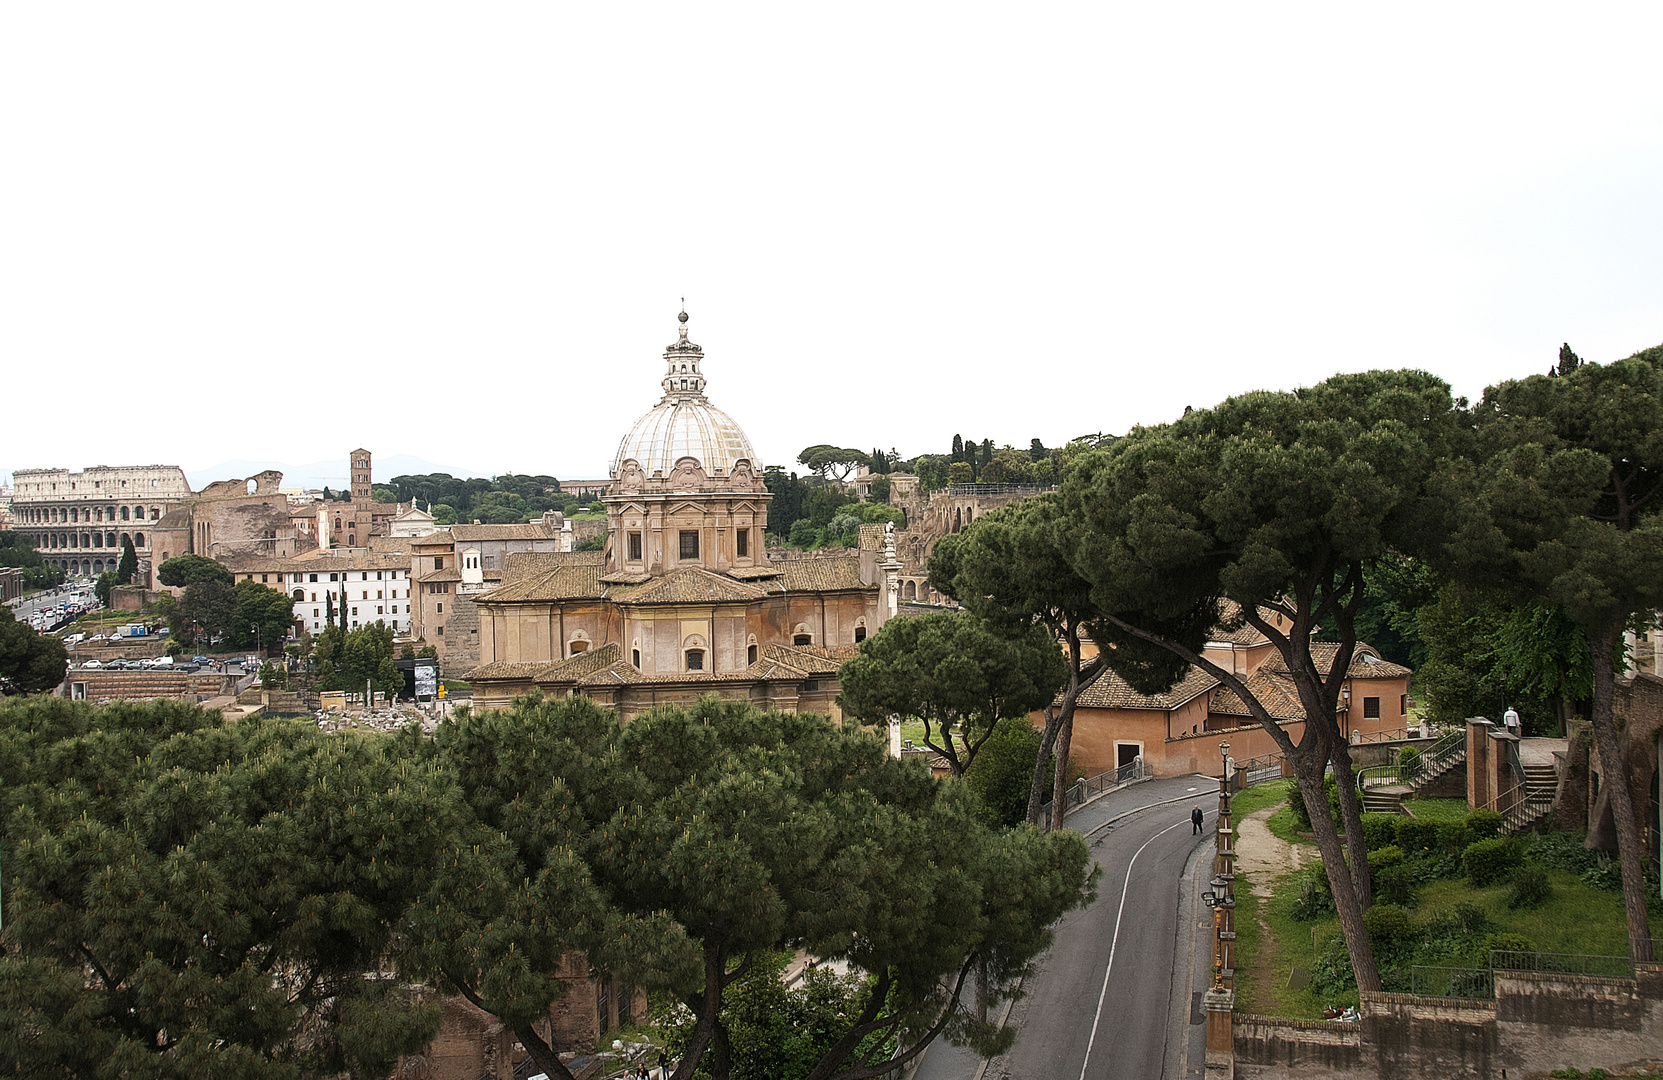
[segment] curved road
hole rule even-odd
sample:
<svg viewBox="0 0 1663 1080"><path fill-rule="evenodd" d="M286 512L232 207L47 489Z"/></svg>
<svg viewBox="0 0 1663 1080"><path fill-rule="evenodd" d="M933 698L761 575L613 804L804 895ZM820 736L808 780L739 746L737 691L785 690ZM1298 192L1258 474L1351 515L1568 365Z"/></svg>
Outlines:
<svg viewBox="0 0 1663 1080"><path fill-rule="evenodd" d="M1144 783L1107 795L1076 812L1068 826L1087 835L1102 873L1095 903L1071 913L1058 925L1056 942L1041 959L1008 1016L1018 1035L1010 1052L988 1063L963 1050L941 1043L929 1048L915 1080L1114 1080L1121 1078L1190 1080L1204 1073L1204 1031L1199 1003L1211 960L1204 928L1211 923L1198 897L1211 868L1217 801L1217 779L1195 776ZM1207 816L1203 835L1193 837L1188 813L1198 804Z"/></svg>

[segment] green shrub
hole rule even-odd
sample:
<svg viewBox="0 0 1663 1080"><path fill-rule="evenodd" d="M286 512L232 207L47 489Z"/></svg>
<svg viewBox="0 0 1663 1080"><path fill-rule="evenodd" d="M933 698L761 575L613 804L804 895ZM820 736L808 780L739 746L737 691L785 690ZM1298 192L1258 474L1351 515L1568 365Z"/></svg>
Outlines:
<svg viewBox="0 0 1663 1080"><path fill-rule="evenodd" d="M1408 855L1419 855L1436 852L1439 848L1439 834L1442 823L1432 820L1406 818L1398 823L1396 834L1397 845Z"/></svg>
<svg viewBox="0 0 1663 1080"><path fill-rule="evenodd" d="M1400 848L1389 846L1371 852L1369 862L1370 874L1373 897L1376 904L1411 906L1415 899L1415 876L1405 862L1405 856Z"/></svg>
<svg viewBox="0 0 1663 1080"><path fill-rule="evenodd" d="M1296 921L1311 921L1330 915L1336 910L1330 883L1320 860L1299 872L1299 892L1289 915Z"/></svg>
<svg viewBox="0 0 1663 1080"><path fill-rule="evenodd" d="M1458 855L1473 843L1482 838L1473 834L1466 822L1447 822L1439 822L1438 837L1438 846L1444 853Z"/></svg>
<svg viewBox="0 0 1663 1080"><path fill-rule="evenodd" d="M1498 837L1487 840L1478 841L1468 846L1463 853L1463 865L1470 883L1475 887L1484 887L1505 879L1523 860L1523 852L1517 841L1509 837Z"/></svg>
<svg viewBox="0 0 1663 1080"><path fill-rule="evenodd" d="M1364 924L1376 955L1383 958L1402 954L1411 950L1415 944L1416 934L1415 928L1407 910L1398 904L1376 903L1364 912Z"/></svg>
<svg viewBox="0 0 1663 1080"><path fill-rule="evenodd" d="M1361 818L1366 849L1370 851L1396 845L1396 833L1398 822L1403 819L1398 814L1364 813Z"/></svg>
<svg viewBox="0 0 1663 1080"><path fill-rule="evenodd" d="M1296 782L1290 786L1289 805L1294 817L1296 830L1300 832L1312 832L1312 824L1309 811L1301 791ZM1328 775L1324 780L1324 791L1331 816L1337 823L1341 817L1337 790L1337 783L1334 777Z"/></svg>
<svg viewBox="0 0 1663 1080"><path fill-rule="evenodd" d="M1537 945L1532 939L1516 933L1503 932L1490 934L1481 940L1472 948L1467 957L1468 966L1477 967L1489 967L1491 950L1533 953L1537 951Z"/></svg>
<svg viewBox="0 0 1663 1080"><path fill-rule="evenodd" d="M1538 907L1552 896L1552 890L1545 869L1538 864L1527 862L1515 869L1510 878L1512 888L1507 900L1507 906L1512 909Z"/></svg>
<svg viewBox="0 0 1663 1080"><path fill-rule="evenodd" d="M1471 812L1466 819L1466 825L1472 831L1475 840L1496 838L1500 835L1504 820L1499 812L1484 807Z"/></svg>
<svg viewBox="0 0 1663 1080"><path fill-rule="evenodd" d="M1421 751L1411 746L1405 746L1400 748L1398 756L1398 764L1401 778L1406 782L1410 782L1418 778L1424 770Z"/></svg>

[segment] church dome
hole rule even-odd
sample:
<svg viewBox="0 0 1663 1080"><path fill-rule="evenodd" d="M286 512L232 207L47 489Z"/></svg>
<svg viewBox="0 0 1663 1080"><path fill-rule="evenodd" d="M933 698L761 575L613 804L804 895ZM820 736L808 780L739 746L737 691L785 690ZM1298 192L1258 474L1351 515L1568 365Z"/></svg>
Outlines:
<svg viewBox="0 0 1663 1080"><path fill-rule="evenodd" d="M747 460L756 475L763 471L743 430L728 414L710 404L704 394L705 381L700 370L703 358L702 348L688 341L687 313L680 313L679 340L666 349L667 372L661 383L664 394L657 404L634 424L621 442L611 468L611 478L620 478L625 462L634 459L646 476L667 476L682 457L696 458L707 475L728 474L739 460Z"/></svg>

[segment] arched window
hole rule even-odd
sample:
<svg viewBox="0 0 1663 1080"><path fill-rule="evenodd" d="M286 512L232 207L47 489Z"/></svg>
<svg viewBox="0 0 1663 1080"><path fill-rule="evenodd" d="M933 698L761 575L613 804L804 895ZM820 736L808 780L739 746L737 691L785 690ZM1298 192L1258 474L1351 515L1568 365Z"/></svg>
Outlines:
<svg viewBox="0 0 1663 1080"><path fill-rule="evenodd" d="M641 654L639 648L632 649L631 658L632 666L639 670L641 666Z"/></svg>
<svg viewBox="0 0 1663 1080"><path fill-rule="evenodd" d="M798 646L808 646L812 645L812 636L808 634L797 634L793 636L793 645Z"/></svg>
<svg viewBox="0 0 1663 1080"><path fill-rule="evenodd" d="M753 643L747 646L747 664L756 664L758 655L758 646Z"/></svg>
<svg viewBox="0 0 1663 1080"><path fill-rule="evenodd" d="M305 590L296 588L292 594L292 599L297 602L305 601Z"/></svg>
<svg viewBox="0 0 1663 1080"><path fill-rule="evenodd" d="M145 544L144 533L135 533L133 541L136 547L142 548Z"/></svg>
<svg viewBox="0 0 1663 1080"><path fill-rule="evenodd" d="M123 505L120 509L120 520L125 521L129 520L129 508Z"/></svg>
<svg viewBox="0 0 1663 1080"><path fill-rule="evenodd" d="M854 642L858 644L864 641L867 636L867 631L864 624L860 624L855 627L854 634Z"/></svg>

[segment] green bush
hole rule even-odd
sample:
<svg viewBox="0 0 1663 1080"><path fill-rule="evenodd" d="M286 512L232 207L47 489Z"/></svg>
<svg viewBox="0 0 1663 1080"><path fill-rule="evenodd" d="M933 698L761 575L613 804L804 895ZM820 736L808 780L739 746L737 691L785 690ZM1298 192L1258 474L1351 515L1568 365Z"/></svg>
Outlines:
<svg viewBox="0 0 1663 1080"><path fill-rule="evenodd" d="M1398 823L1396 834L1397 845L1408 855L1419 855L1436 852L1441 848L1439 835L1441 823L1433 820L1406 818Z"/></svg>
<svg viewBox="0 0 1663 1080"><path fill-rule="evenodd" d="M1370 851L1396 845L1396 834L1399 821L1404 819L1395 814L1365 813L1361 818L1366 848Z"/></svg>
<svg viewBox="0 0 1663 1080"><path fill-rule="evenodd" d="M1289 914L1296 921L1311 921L1330 915L1336 910L1331 886L1320 860L1300 871L1299 893Z"/></svg>
<svg viewBox="0 0 1663 1080"><path fill-rule="evenodd" d="M1498 837L1487 840L1478 841L1468 846L1463 853L1463 865L1470 883L1475 887L1484 887L1506 879L1523 861L1523 852L1517 841L1509 837Z"/></svg>
<svg viewBox="0 0 1663 1080"><path fill-rule="evenodd" d="M1402 954L1411 950L1415 944L1416 934L1415 928L1407 910L1398 904L1377 903L1364 912L1364 922L1371 945L1378 957L1384 958Z"/></svg>
<svg viewBox="0 0 1663 1080"><path fill-rule="evenodd" d="M1484 837L1476 836L1465 821L1449 822L1451 821L1439 822L1438 837L1438 847L1445 853L1458 856L1471 844Z"/></svg>
<svg viewBox="0 0 1663 1080"><path fill-rule="evenodd" d="M1405 746L1400 748L1397 761L1402 779L1406 782L1412 781L1419 777L1424 769L1421 752L1417 748L1410 746Z"/></svg>
<svg viewBox="0 0 1663 1080"><path fill-rule="evenodd" d="M1501 932L1488 935L1477 943L1466 956L1469 967L1489 967L1491 950L1532 953L1538 951L1536 943L1532 939L1516 933Z"/></svg>
<svg viewBox="0 0 1663 1080"><path fill-rule="evenodd" d="M1504 820L1499 812L1484 808L1471 811L1466 820L1466 825L1473 832L1475 840L1495 838L1500 835Z"/></svg>
<svg viewBox="0 0 1663 1080"><path fill-rule="evenodd" d="M1297 832L1312 832L1312 824L1308 807L1296 782L1291 787L1289 805L1293 815ZM1337 790L1337 783L1334 777L1328 775L1324 780L1324 790L1331 817L1338 823L1341 817Z"/></svg>
<svg viewBox="0 0 1663 1080"><path fill-rule="evenodd" d="M1369 862L1371 884L1375 904L1411 906L1415 899L1415 876L1406 862L1404 854L1396 845L1377 849L1370 853Z"/></svg>
<svg viewBox="0 0 1663 1080"><path fill-rule="evenodd" d="M1552 890L1545 869L1537 863L1526 862L1513 871L1510 879L1512 888L1507 900L1507 906L1512 909L1538 907L1552 896Z"/></svg>

